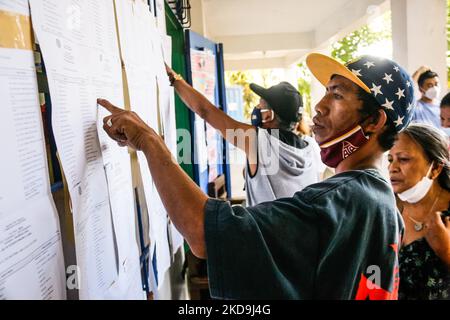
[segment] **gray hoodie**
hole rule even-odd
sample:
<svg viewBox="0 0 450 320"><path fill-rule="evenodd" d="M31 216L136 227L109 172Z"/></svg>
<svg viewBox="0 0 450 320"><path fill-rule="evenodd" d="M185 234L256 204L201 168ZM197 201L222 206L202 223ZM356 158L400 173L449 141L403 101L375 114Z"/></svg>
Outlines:
<svg viewBox="0 0 450 320"><path fill-rule="evenodd" d="M320 158L320 149L316 142L311 138L307 136L303 139L309 144L304 148L300 149L287 144L279 140L274 129L271 134L266 129L258 129L258 167L255 175L251 177L248 171L248 165L246 172L246 183L247 205L252 206L265 202L285 197L291 197L297 192L309 185L320 181L320 177L325 168Z"/></svg>

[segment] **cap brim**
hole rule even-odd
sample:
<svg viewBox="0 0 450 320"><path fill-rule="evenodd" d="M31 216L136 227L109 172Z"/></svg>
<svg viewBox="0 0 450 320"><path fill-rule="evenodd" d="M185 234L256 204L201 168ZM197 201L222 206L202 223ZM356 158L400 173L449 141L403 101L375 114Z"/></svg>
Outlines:
<svg viewBox="0 0 450 320"><path fill-rule="evenodd" d="M336 60L328 56L322 54L316 53L310 53L306 58L306 63L308 67L312 74L316 77L319 82L325 86L327 85L333 75L339 75L345 77L359 86L367 92L371 94L371 90L352 72L345 66Z"/></svg>
<svg viewBox="0 0 450 320"><path fill-rule="evenodd" d="M251 90L259 96L263 98L264 100L267 95L267 89L258 85L254 83L251 83L249 87L250 87Z"/></svg>

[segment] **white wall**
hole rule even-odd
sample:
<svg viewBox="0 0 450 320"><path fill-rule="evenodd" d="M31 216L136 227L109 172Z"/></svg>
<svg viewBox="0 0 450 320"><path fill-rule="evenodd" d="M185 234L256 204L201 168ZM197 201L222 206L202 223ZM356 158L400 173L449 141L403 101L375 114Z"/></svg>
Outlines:
<svg viewBox="0 0 450 320"><path fill-rule="evenodd" d="M190 14L191 12L191 27L190 29L195 32L206 37L207 37L207 31L205 19L205 12L204 7L203 0L190 0L191 9Z"/></svg>
<svg viewBox="0 0 450 320"><path fill-rule="evenodd" d="M440 75L444 95L447 88L447 68L446 64L447 40L446 30L447 16L447 0L391 0L393 43L393 59L407 69L411 74L422 65L427 65Z"/></svg>

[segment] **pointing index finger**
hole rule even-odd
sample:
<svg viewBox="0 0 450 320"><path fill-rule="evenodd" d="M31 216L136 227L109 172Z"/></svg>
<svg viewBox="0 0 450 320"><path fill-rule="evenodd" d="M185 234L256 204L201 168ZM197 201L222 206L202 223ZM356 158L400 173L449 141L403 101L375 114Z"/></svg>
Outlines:
<svg viewBox="0 0 450 320"><path fill-rule="evenodd" d="M110 112L112 113L110 114L116 114L125 110L122 109L117 107L112 104L107 100L105 99L99 99L101 98L97 99L97 103L102 106Z"/></svg>

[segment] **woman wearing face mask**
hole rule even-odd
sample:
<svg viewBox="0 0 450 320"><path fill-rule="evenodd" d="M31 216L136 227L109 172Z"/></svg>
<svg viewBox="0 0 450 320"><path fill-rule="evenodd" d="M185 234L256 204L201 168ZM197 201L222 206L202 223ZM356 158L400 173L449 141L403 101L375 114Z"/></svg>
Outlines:
<svg viewBox="0 0 450 320"><path fill-rule="evenodd" d="M440 88L439 77L436 73L428 69L420 74L418 78L418 85L421 95L421 99L417 101L417 104L414 113L412 121L418 123L426 123L431 125L437 128L441 128L440 119L440 110L439 106Z"/></svg>
<svg viewBox="0 0 450 320"><path fill-rule="evenodd" d="M405 223L405 231L399 256L400 270L400 276L399 299L450 299L450 220L449 215L450 193L450 173L448 143L446 137L438 130L428 125L422 124L413 124L400 133L394 146L390 151L388 156L390 177L393 188L398 197L398 206Z"/></svg>

